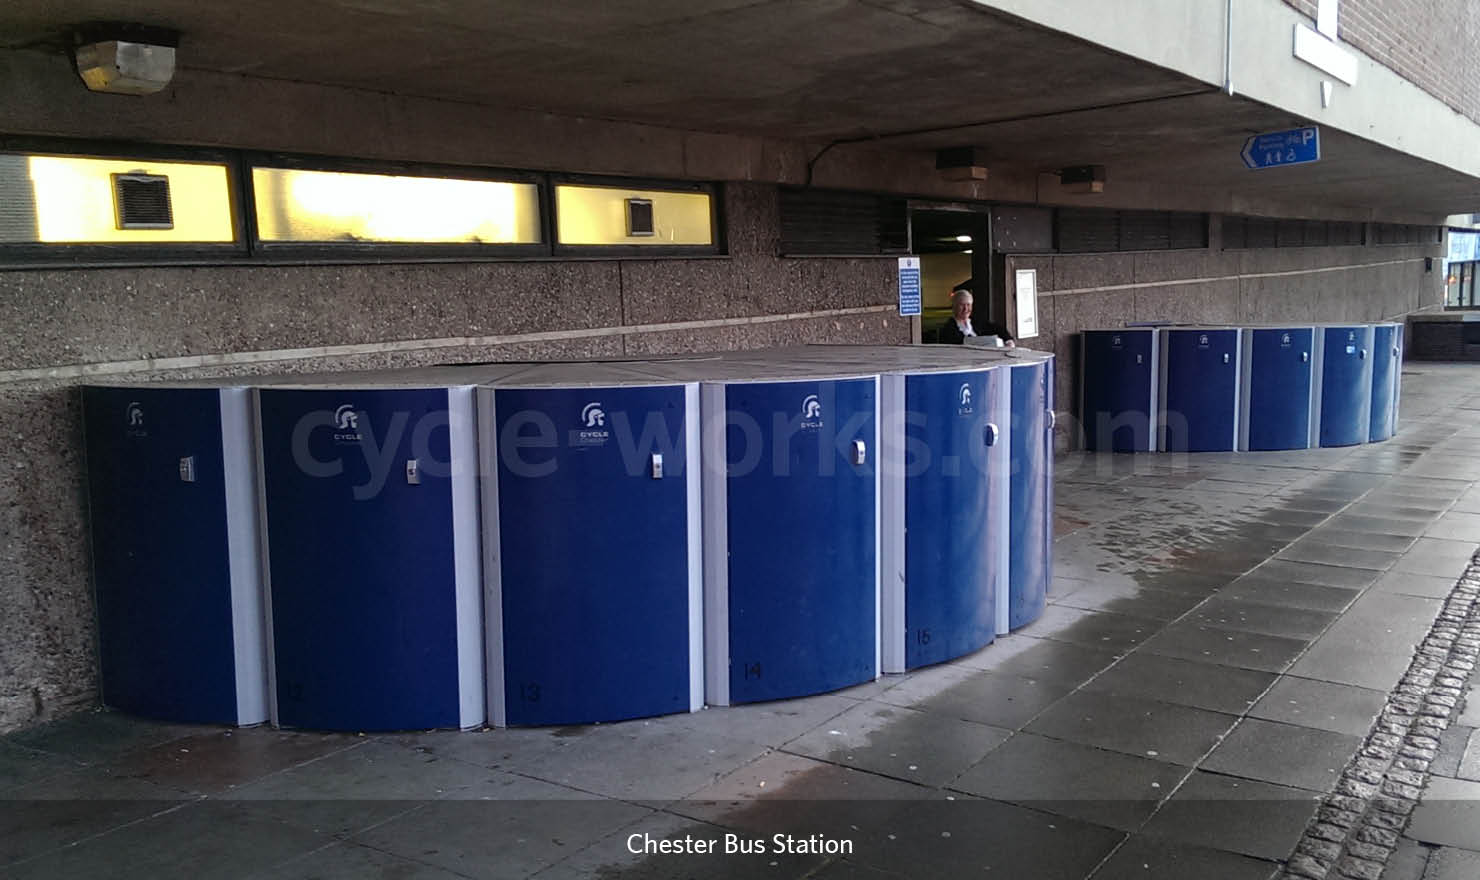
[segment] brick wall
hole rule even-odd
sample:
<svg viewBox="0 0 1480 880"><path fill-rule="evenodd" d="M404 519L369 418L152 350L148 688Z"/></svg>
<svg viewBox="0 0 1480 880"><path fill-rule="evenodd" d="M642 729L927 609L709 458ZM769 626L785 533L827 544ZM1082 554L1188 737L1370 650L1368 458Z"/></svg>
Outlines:
<svg viewBox="0 0 1480 880"><path fill-rule="evenodd" d="M1338 24L1339 37L1471 119L1480 123L1480 15L1480 4L1458 0L1341 0ZM1314 20L1317 6L1316 0L1284 0L1287 4Z"/></svg>

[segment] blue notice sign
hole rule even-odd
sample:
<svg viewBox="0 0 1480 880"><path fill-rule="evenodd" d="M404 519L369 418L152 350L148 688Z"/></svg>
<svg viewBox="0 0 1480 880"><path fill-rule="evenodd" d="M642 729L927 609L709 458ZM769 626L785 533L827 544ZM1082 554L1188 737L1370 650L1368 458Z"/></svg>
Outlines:
<svg viewBox="0 0 1480 880"><path fill-rule="evenodd" d="M905 257L898 259L899 312L900 316L918 316L922 312L920 259L916 257Z"/></svg>
<svg viewBox="0 0 1480 880"><path fill-rule="evenodd" d="M1284 131L1259 134L1248 137L1240 154L1248 169L1262 169L1279 166L1315 162L1321 158L1318 127L1308 127Z"/></svg>

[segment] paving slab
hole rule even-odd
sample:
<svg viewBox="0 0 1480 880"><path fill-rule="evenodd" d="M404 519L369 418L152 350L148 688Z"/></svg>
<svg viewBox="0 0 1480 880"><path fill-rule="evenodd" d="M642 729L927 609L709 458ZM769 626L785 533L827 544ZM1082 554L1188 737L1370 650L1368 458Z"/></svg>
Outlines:
<svg viewBox="0 0 1480 880"><path fill-rule="evenodd" d="M1161 801L1167 797L1192 768L1138 756L1129 755L1027 733L1018 733L953 782L951 789L1129 831L1137 829Z"/></svg>
<svg viewBox="0 0 1480 880"><path fill-rule="evenodd" d="M1306 640L1207 626L1185 618L1168 626L1141 646L1140 650L1167 656L1270 672L1283 672L1309 644Z"/></svg>
<svg viewBox="0 0 1480 880"><path fill-rule="evenodd" d="M1480 782L1432 776L1406 831L1407 836L1425 843L1462 848L1469 850L1480 850Z"/></svg>
<svg viewBox="0 0 1480 880"><path fill-rule="evenodd" d="M1317 806L1317 796L1305 790L1200 771L1195 771L1181 787L1144 826L1143 833L1184 844L1234 852L1256 858L1283 860L1292 852Z"/></svg>
<svg viewBox="0 0 1480 880"><path fill-rule="evenodd" d="M1245 718L1235 727L1200 765L1203 769L1228 775L1303 788L1319 794L1333 790L1342 770L1362 744L1363 738L1359 736L1290 725L1256 718Z"/></svg>
<svg viewBox="0 0 1480 880"><path fill-rule="evenodd" d="M1235 715L1244 714L1277 678L1276 674L1224 665L1205 663L1144 652L1134 652L1084 685L1086 690L1114 695L1150 699Z"/></svg>
<svg viewBox="0 0 1480 880"><path fill-rule="evenodd" d="M1447 846L1438 848L1429 857L1422 880L1474 880L1480 876L1480 852Z"/></svg>
<svg viewBox="0 0 1480 880"><path fill-rule="evenodd" d="M1337 616L1334 612L1310 610L1256 602L1220 594L1208 600L1193 611L1188 619L1205 625L1305 640L1313 639L1326 629Z"/></svg>
<svg viewBox="0 0 1480 880"><path fill-rule="evenodd" d="M1131 837L1093 874L1093 880L1157 880L1161 878L1206 878L1210 880L1268 880L1279 872L1279 863L1249 857L1230 852L1180 844L1140 833Z"/></svg>
<svg viewBox="0 0 1480 880"><path fill-rule="evenodd" d="M1451 577L1439 576L1395 569L1387 572L1373 584L1372 589L1380 591L1406 595L1440 599L1446 598L1453 590L1458 580L1458 575Z"/></svg>
<svg viewBox="0 0 1480 880"><path fill-rule="evenodd" d="M1248 713L1252 717L1361 737L1366 736L1386 700L1386 694L1380 691L1288 675L1280 678Z"/></svg>
<svg viewBox="0 0 1480 880"><path fill-rule="evenodd" d="M880 697L881 702L911 706L945 718L965 720L1009 730L1019 729L1055 702L1074 690L1070 685L1002 673L963 670L963 674L954 684L917 697L918 691L892 691Z"/></svg>
<svg viewBox="0 0 1480 880"><path fill-rule="evenodd" d="M1218 594L1221 599L1241 599L1266 604L1334 613L1342 611L1358 598L1359 592L1352 589L1291 582L1257 575L1249 575L1233 582Z"/></svg>
<svg viewBox="0 0 1480 880"><path fill-rule="evenodd" d="M785 745L786 751L937 788L950 782L1006 740L1012 731L928 712L865 701Z"/></svg>
<svg viewBox="0 0 1480 880"><path fill-rule="evenodd" d="M1237 721L1236 716L1156 701L1084 690L1074 693L1056 703L1025 728L1030 733L1189 766L1195 765Z"/></svg>

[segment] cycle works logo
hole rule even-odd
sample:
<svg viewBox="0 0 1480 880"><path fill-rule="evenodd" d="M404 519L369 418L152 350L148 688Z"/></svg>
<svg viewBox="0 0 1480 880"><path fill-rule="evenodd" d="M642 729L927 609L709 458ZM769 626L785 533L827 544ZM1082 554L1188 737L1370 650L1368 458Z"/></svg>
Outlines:
<svg viewBox="0 0 1480 880"><path fill-rule="evenodd" d="M125 416L126 424L126 436L137 438L144 438L149 435L145 424L145 416L141 403L134 401L127 405Z"/></svg>
<svg viewBox="0 0 1480 880"><path fill-rule="evenodd" d="M332 424L334 429L333 438L334 442L342 444L353 444L362 442L363 438L358 426L359 414L354 408L352 404L343 404L334 411Z"/></svg>
<svg viewBox="0 0 1480 880"><path fill-rule="evenodd" d="M1209 336L1205 334L1200 334L1198 340L1198 346L1201 348L1208 348L1210 343Z"/></svg>
<svg viewBox="0 0 1480 880"><path fill-rule="evenodd" d="M972 391L968 383L963 383L960 387L958 393L958 415L967 415L974 412Z"/></svg>
<svg viewBox="0 0 1480 880"><path fill-rule="evenodd" d="M821 402L816 394L809 394L803 399L801 407L802 419L799 427L805 430L815 430L823 427Z"/></svg>
<svg viewBox="0 0 1480 880"><path fill-rule="evenodd" d="M605 444L610 438L610 433L606 427L606 415L600 401L591 401L583 407L580 414L580 427L571 432L572 446L596 446Z"/></svg>
<svg viewBox="0 0 1480 880"><path fill-rule="evenodd" d="M1123 343L1122 336L1118 335L1113 335L1111 338L1111 346L1115 349L1123 348Z"/></svg>
<svg viewBox="0 0 1480 880"><path fill-rule="evenodd" d="M1292 344L1292 339L1291 334L1287 333L1283 333L1281 339L1281 343L1282 347L1288 347Z"/></svg>

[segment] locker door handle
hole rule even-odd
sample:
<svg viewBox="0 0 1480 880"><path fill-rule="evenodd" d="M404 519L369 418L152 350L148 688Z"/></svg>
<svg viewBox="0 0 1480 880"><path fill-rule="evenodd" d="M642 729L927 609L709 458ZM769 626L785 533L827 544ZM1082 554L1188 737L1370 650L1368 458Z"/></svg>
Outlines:
<svg viewBox="0 0 1480 880"><path fill-rule="evenodd" d="M852 463L855 465L863 465L866 461L866 443L862 440L855 440L852 442L851 453Z"/></svg>
<svg viewBox="0 0 1480 880"><path fill-rule="evenodd" d="M1359 349L1359 359L1365 359L1366 352L1365 348Z"/></svg>
<svg viewBox="0 0 1480 880"><path fill-rule="evenodd" d="M1137 353L1136 358L1136 362L1138 365L1143 363L1143 356Z"/></svg>
<svg viewBox="0 0 1480 880"><path fill-rule="evenodd" d="M1310 358L1309 352L1302 352L1302 363L1309 362L1309 356Z"/></svg>
<svg viewBox="0 0 1480 880"><path fill-rule="evenodd" d="M1056 426L1056 411L1052 410L1047 410L1048 430L1053 431Z"/></svg>
<svg viewBox="0 0 1480 880"><path fill-rule="evenodd" d="M1231 355L1227 353L1223 353L1222 360L1224 364L1230 363Z"/></svg>
<svg viewBox="0 0 1480 880"><path fill-rule="evenodd" d="M999 436L999 429L995 424L987 423L984 429L984 445L988 447L996 446Z"/></svg>

